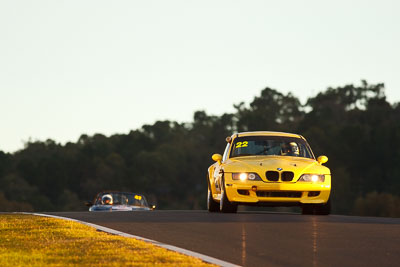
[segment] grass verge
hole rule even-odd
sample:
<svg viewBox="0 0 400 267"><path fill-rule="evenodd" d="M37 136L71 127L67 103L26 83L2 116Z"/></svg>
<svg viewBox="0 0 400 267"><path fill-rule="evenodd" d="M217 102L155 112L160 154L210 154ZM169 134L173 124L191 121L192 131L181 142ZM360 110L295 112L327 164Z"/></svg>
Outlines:
<svg viewBox="0 0 400 267"><path fill-rule="evenodd" d="M45 265L62 266L72 265L89 266L152 266L156 265L169 266L214 266L203 262L199 259L167 250L145 242L130 238L117 236L97 231L93 228L76 222L30 215L14 215L2 214L0 218L0 266L41 266Z"/></svg>

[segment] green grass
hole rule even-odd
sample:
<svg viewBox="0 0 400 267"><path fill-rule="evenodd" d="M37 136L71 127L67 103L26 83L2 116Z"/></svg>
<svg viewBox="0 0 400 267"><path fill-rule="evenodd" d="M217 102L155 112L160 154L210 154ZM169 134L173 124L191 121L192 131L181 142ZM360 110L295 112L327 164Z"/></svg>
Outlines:
<svg viewBox="0 0 400 267"><path fill-rule="evenodd" d="M94 228L71 221L28 215L12 215L5 214L0 216L0 266L42 266L46 265L61 266L73 265L88 266L152 266L156 265L169 266L213 266L198 259L167 250L148 243L131 238L122 237L96 231Z"/></svg>

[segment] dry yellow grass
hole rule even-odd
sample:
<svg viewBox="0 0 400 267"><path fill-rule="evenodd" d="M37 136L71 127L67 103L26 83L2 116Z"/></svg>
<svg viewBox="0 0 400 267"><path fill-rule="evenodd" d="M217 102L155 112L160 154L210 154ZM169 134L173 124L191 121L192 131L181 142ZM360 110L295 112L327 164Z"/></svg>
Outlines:
<svg viewBox="0 0 400 267"><path fill-rule="evenodd" d="M74 222L58 219L41 217L29 215L14 215L2 214L0 218L0 266L42 266L46 265L61 266L75 265L84 266L152 266L156 265L169 266L213 266L198 259L167 250L148 243L130 238L120 237L97 231L93 228Z"/></svg>

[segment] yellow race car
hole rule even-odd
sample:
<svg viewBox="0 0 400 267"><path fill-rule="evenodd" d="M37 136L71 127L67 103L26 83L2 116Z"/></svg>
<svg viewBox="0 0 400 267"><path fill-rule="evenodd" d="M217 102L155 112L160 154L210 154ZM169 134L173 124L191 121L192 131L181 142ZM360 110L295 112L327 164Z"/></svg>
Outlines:
<svg viewBox="0 0 400 267"><path fill-rule="evenodd" d="M328 215L331 208L330 202L331 178L330 169L322 165L328 161L327 156L321 156L316 159L309 145L303 136L296 134L276 132L263 132L250 132L238 133L226 138L227 145L223 155L215 154L211 158L216 162L208 168L208 188L207 207L210 212L220 212L235 213L238 205L273 206L302 206L302 214Z"/></svg>

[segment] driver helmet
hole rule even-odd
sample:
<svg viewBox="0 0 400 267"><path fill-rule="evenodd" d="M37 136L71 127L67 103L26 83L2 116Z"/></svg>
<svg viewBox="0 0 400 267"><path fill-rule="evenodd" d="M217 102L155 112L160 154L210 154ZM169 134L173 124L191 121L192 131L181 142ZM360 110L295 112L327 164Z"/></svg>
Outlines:
<svg viewBox="0 0 400 267"><path fill-rule="evenodd" d="M105 194L107 195L103 195L102 198L102 204L105 205L112 205L113 203L113 199L111 195L109 194Z"/></svg>
<svg viewBox="0 0 400 267"><path fill-rule="evenodd" d="M291 152L295 155L299 155L299 148L296 142L290 142L290 144Z"/></svg>

